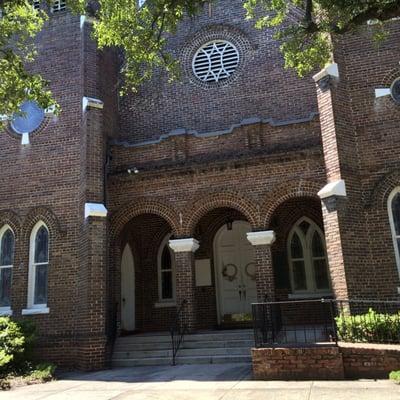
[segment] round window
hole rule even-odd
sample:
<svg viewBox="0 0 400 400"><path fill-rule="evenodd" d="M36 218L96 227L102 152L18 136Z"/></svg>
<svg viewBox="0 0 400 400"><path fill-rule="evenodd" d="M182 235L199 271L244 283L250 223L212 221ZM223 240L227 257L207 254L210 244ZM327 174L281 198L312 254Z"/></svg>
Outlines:
<svg viewBox="0 0 400 400"><path fill-rule="evenodd" d="M18 134L31 133L40 127L45 118L45 114L43 110L36 102L30 101L26 101L20 106L21 114L15 115L12 119L10 124L12 129Z"/></svg>
<svg viewBox="0 0 400 400"><path fill-rule="evenodd" d="M400 104L400 78L397 78L393 83L391 87L391 93L392 97L396 103Z"/></svg>
<svg viewBox="0 0 400 400"><path fill-rule="evenodd" d="M230 42L222 40L215 40L202 46L196 53L193 59L192 67L195 75L201 82L219 82L228 79L235 71L239 65L240 57L237 48Z"/></svg>

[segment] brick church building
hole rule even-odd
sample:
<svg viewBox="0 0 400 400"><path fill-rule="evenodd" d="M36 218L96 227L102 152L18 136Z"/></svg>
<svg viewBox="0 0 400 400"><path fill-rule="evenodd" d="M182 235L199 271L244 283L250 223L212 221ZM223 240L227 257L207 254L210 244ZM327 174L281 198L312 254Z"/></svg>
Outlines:
<svg viewBox="0 0 400 400"><path fill-rule="evenodd" d="M399 299L400 243L400 141L400 22L388 22L389 36L378 48L372 41L372 25L334 41L334 63L315 75L301 79L285 67L272 29L256 30L252 21L245 21L241 0L221 0L204 9L202 15L182 23L168 44L182 65L182 80L170 85L161 70L135 94L118 97L119 71L123 60L115 50L99 51L91 37L92 19L71 15L60 0L49 11L50 17L38 39L38 59L33 68L51 82L51 88L63 111L58 117L30 102L23 103L24 117L9 117L5 129L0 135L0 314L33 319L38 326L40 354L62 366L92 369L108 366L116 337L135 332L167 332L182 302L186 301L184 317L191 332L231 327L250 314L252 302L333 297L341 299ZM34 7L48 7L36 0Z"/></svg>

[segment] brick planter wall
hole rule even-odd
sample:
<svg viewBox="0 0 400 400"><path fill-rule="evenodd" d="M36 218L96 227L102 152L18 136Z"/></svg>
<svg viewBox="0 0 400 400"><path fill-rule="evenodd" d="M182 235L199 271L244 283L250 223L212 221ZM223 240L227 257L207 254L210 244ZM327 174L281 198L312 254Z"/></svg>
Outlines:
<svg viewBox="0 0 400 400"><path fill-rule="evenodd" d="M344 379L344 373L342 356L338 347L332 346L328 347L292 348L276 348L252 349L253 363L253 372L256 379L268 380L293 379Z"/></svg>
<svg viewBox="0 0 400 400"><path fill-rule="evenodd" d="M332 379L355 378L387 378L391 371L400 369L400 345L395 345L341 343L337 346L323 347L268 348L252 350L253 364L253 371L255 379L265 380L296 379Z"/></svg>
<svg viewBox="0 0 400 400"><path fill-rule="evenodd" d="M400 369L400 345L358 344L340 343L340 349L343 359L345 374L346 378L388 378L388 375L391 371Z"/></svg>

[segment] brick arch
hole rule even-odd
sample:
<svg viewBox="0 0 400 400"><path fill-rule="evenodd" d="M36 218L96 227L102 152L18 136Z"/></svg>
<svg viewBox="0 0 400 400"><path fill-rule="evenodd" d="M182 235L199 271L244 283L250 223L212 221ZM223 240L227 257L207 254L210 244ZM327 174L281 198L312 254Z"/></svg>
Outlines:
<svg viewBox="0 0 400 400"><path fill-rule="evenodd" d="M16 240L18 240L22 226L21 219L14 211L8 210L3 210L5 211L0 211L0 230L3 226L8 225L12 229Z"/></svg>
<svg viewBox="0 0 400 400"><path fill-rule="evenodd" d="M366 206L369 208L387 208L387 201L390 194L396 187L400 187L400 171L396 170L393 170L378 180L373 189L367 201Z"/></svg>
<svg viewBox="0 0 400 400"><path fill-rule="evenodd" d="M264 228L268 228L271 222L271 219L278 207L284 202L292 198L305 197L309 197L318 198L318 191L322 189L323 184L316 182L304 180L299 180L297 181L289 181L274 188L268 195L266 201L265 201L261 210L261 220Z"/></svg>
<svg viewBox="0 0 400 400"><path fill-rule="evenodd" d="M61 227L60 223L58 219L55 215L50 208L44 207L38 207L29 211L28 215L25 217L23 225L23 240L29 240L31 232L34 227L39 221L43 221L46 225L52 238L54 238L61 234L65 233L64 232Z"/></svg>
<svg viewBox="0 0 400 400"><path fill-rule="evenodd" d="M184 234L187 236L193 235L195 228L200 219L210 211L217 208L232 208L242 213L254 229L259 228L259 213L257 205L242 195L232 192L218 192L195 200L188 208L184 218L185 224Z"/></svg>
<svg viewBox="0 0 400 400"><path fill-rule="evenodd" d="M131 202L124 205L111 215L111 220L110 235L113 240L119 235L124 227L129 221L138 216L144 214L152 214L157 215L164 219L170 226L174 235L179 235L181 230L179 220L179 215L173 207L167 204L158 201L147 199Z"/></svg>

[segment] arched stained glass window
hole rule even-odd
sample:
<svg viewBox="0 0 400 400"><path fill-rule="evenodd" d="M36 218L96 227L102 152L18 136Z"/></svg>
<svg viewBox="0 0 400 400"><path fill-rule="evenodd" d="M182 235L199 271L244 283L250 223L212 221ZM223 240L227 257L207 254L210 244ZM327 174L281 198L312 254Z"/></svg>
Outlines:
<svg viewBox="0 0 400 400"><path fill-rule="evenodd" d="M318 227L315 223L306 218L303 218L296 223L289 235L288 248L290 271L293 294L313 294L328 293L330 290L330 282L326 254L325 243L322 231Z"/></svg>
<svg viewBox="0 0 400 400"><path fill-rule="evenodd" d="M161 245L159 250L158 263L158 270L159 292L159 300L162 302L170 302L175 300L175 262L173 253L168 244L170 236L169 234L163 241Z"/></svg>
<svg viewBox="0 0 400 400"><path fill-rule="evenodd" d="M31 235L30 256L31 261L30 264L29 278L28 297L28 308L43 308L47 307L48 289L48 279L49 257L49 232L46 226L43 222L39 222L34 228Z"/></svg>
<svg viewBox="0 0 400 400"><path fill-rule="evenodd" d="M396 259L396 263L400 275L400 187L394 190L390 195L388 199L388 207L389 219L391 227L393 241Z"/></svg>
<svg viewBox="0 0 400 400"><path fill-rule="evenodd" d="M14 254L15 240L14 235L10 227L6 226L0 229L0 309L9 309L11 305L11 296L12 274L12 270L14 259Z"/></svg>

